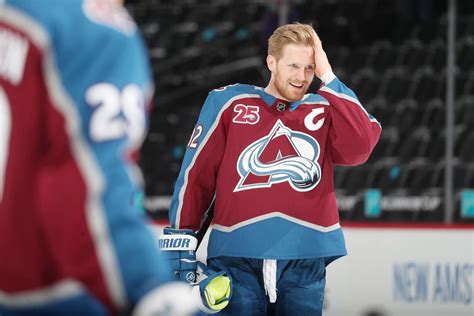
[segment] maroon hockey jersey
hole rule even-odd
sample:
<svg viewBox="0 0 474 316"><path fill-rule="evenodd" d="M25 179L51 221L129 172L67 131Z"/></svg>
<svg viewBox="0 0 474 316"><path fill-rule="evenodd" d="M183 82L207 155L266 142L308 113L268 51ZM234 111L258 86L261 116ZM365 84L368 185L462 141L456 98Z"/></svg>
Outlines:
<svg viewBox="0 0 474 316"><path fill-rule="evenodd" d="M293 102L277 99L258 87L238 84L215 90L210 93L204 105L188 146L172 200L170 212L170 222L174 228L199 229L201 218L215 198L214 224L209 243L208 257L231 256L271 259L290 259L324 257L336 258L346 254L344 239L340 226L333 181L333 165L357 165L365 162L379 139L381 128L379 122L364 109L354 93L336 78L319 89L316 94L307 94L301 101Z"/></svg>

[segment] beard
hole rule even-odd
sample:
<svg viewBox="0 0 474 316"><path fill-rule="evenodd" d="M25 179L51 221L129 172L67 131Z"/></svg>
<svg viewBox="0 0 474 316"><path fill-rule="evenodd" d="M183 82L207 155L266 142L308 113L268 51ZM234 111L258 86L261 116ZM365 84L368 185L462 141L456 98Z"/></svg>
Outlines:
<svg viewBox="0 0 474 316"><path fill-rule="evenodd" d="M274 86L277 93L285 99L292 102L298 101L302 99L306 93L309 87L309 83L307 81L289 80L285 80L281 78L277 73L275 76ZM291 85L290 82L298 85L302 85L302 87L298 88Z"/></svg>

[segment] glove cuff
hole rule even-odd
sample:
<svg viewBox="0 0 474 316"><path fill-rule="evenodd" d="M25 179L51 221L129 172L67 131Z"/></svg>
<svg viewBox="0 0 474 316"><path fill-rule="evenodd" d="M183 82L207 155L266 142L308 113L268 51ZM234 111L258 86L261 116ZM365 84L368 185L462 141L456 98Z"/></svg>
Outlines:
<svg viewBox="0 0 474 316"><path fill-rule="evenodd" d="M164 233L160 236L158 240L159 244L159 248L163 251L195 251L198 243L197 239L194 235L191 230L186 230L166 229L165 227Z"/></svg>

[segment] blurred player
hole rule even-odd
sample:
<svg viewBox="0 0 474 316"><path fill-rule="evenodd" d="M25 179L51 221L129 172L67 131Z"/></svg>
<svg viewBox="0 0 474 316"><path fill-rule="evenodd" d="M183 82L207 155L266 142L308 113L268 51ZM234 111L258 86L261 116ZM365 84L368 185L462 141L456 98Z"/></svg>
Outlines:
<svg viewBox="0 0 474 316"><path fill-rule="evenodd" d="M151 99L152 85L145 48L135 24L118 0L2 0L0 6L0 287L0 315L110 315L130 311L138 304L137 314L183 315L196 310L197 302L190 297L190 288L183 283L171 282L171 270L157 249L157 244L132 205L134 194L141 191L139 171L131 156L139 148L146 126L146 106Z"/></svg>
<svg viewBox="0 0 474 316"><path fill-rule="evenodd" d="M228 307L220 313L226 315L321 315L324 295L326 265L347 253L340 225L333 182L333 164L356 165L365 162L378 141L381 131L380 125L362 106L353 91L346 87L334 74L319 38L311 26L302 24L290 24L278 28L269 39L267 65L271 73L271 80L265 88L238 84L214 90L209 94L189 142L172 200L170 211L171 233L181 231L185 234L199 230L202 217L210 205L214 203L214 224L208 247L208 267L232 276L234 293ZM317 93L306 93L315 75L323 82Z"/></svg>

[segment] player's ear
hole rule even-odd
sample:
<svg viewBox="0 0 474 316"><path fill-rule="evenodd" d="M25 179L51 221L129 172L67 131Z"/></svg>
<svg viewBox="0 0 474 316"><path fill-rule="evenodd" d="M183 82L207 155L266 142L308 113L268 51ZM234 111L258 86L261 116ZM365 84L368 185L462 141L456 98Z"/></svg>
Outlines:
<svg viewBox="0 0 474 316"><path fill-rule="evenodd" d="M276 61L275 57L271 55L267 55L267 56L266 60L268 69L273 73L276 68Z"/></svg>

